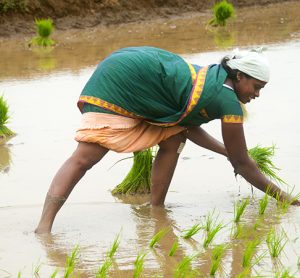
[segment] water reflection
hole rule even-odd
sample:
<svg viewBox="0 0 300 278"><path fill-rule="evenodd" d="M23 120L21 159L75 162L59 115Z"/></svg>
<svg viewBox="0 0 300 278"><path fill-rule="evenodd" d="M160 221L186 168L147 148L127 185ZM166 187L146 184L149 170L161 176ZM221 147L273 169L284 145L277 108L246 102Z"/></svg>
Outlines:
<svg viewBox="0 0 300 278"><path fill-rule="evenodd" d="M1 172L5 173L9 172L10 166L12 162L11 154L11 150L10 150L9 146L0 144L0 174Z"/></svg>

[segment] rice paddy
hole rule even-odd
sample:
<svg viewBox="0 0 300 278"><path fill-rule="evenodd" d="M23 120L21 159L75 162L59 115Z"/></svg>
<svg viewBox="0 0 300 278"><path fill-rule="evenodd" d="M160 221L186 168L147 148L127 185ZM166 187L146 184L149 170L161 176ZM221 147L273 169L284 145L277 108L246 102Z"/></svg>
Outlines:
<svg viewBox="0 0 300 278"><path fill-rule="evenodd" d="M3 77L12 76L9 81L1 80L1 91L9 104L11 118L8 125L19 134L2 147L9 148L9 163L5 163L0 174L0 232L1 236L0 257L0 277L33 277L35 273L41 277L64 277L67 266L67 257L72 257L73 246L80 245L71 277L166 277L183 276L184 272L190 277L300 277L299 209L287 203L281 203L272 198L262 201L266 196L254 188L252 196L249 184L242 179L235 180L232 169L225 159L187 143L180 158L166 201L166 206L155 212L147 204L147 194L137 196L131 195L123 199L112 196L110 190L124 178L130 169L132 161L126 160L109 169L112 164L128 155L109 153L101 163L93 167L72 193L53 227L53 234L48 237L37 237L33 233L52 175L60 164L74 150L73 134L81 116L74 106L84 82L92 70L83 65L83 61L98 61L99 57L122 45L137 42L130 39L131 34L137 34L140 43L153 43L153 41L142 41L142 29L132 29L122 25L122 29L111 28L103 41L96 40L87 53L85 44L78 52L79 46L75 45L63 52L59 45L48 55L57 61L56 70L60 69L57 75L51 76L54 70L44 75L40 68L31 70L39 64L41 58L32 57L33 51L22 52L22 58L16 53L3 56L7 70L1 72ZM299 95L295 90L298 81L296 72L299 64L299 42L271 46L268 52L272 66L272 81L265 88L262 97L248 107L250 117L245 129L249 145L260 143L266 147L276 143L276 156L272 157L272 163L281 169L279 177L295 188L293 196L297 196L298 191L299 141L298 119L292 111L298 111ZM193 31L193 38L188 34L196 25L176 23L177 28L169 28L175 24L165 24L165 29L156 28L150 36L161 46L165 46L179 53L187 53L185 58L196 63L217 62L224 52L202 53L212 48L208 37L202 32L200 37ZM274 21L267 16L263 18L273 23L263 25L258 33L259 25L255 25L261 16L250 22L239 22L235 44L239 43L245 28L256 29L247 39L248 44L250 39L261 37L264 44L268 39L277 42L272 35L288 34L285 40L297 35L297 16L278 25L279 29L271 29L279 20L277 8L272 10ZM273 227L278 237L283 229L287 236L282 240L283 248L276 258L270 254L267 239L269 232ZM248 243L257 239L261 240L254 250L248 267L243 267L243 258ZM250 198L238 222L234 222L234 202ZM220 223L224 223L205 249L203 245L207 232ZM170 229L164 236L154 241L153 249L149 245L154 235L164 228ZM186 239L181 236L195 224L201 229ZM173 32L183 32L187 40L174 42L175 36ZM210 134L218 134L220 127L218 123L208 126ZM122 234L114 248L112 259L108 255L122 227ZM225 253L217 255L214 250L221 245L226 245ZM68 55L72 55L72 68L65 63ZM289 70L282 70L282 64L289 64ZM258 11L254 9L248 15L248 19ZM278 117L274 111L280 111L284 117ZM122 43L115 39L125 37ZM18 246L18 253L11 247ZM285 102L280 102L283 93ZM4 156L0 151L0 162ZM249 42L256 45L260 41ZM68 68L68 74L62 71ZM116 36L113 29L119 32ZM281 80L289 80L288 84Z"/></svg>

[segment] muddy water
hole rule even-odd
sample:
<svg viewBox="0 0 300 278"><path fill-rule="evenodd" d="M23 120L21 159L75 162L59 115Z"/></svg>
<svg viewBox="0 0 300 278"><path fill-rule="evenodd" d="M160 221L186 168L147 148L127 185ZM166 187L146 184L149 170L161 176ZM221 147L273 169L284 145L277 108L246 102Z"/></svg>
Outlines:
<svg viewBox="0 0 300 278"><path fill-rule="evenodd" d="M24 46L25 40L1 41L1 76L0 91L10 104L11 120L9 127L19 134L0 148L0 277L16 277L19 271L22 277L32 277L39 265L40 277L49 277L57 268L62 275L67 254L78 244L80 257L77 268L82 277L92 277L102 263L117 234L120 234L120 245L111 268L111 277L132 277L135 259L139 253L146 252L143 274L147 277L172 277L173 271L184 256L199 255L192 263L193 267L205 275L210 272L211 250L202 248L205 233L201 232L188 241L180 237L184 230L204 220L205 216L214 209L225 226L216 237L214 244L225 243L229 244L223 259L221 277L232 277L241 272L242 253L248 240L258 238L263 240L256 252L258 256L266 251L265 237L271 227L285 230L289 239L279 260L271 260L267 254L260 264L251 269L253 275L261 274L272 278L277 268L288 267L298 278L297 261L300 251L300 209L293 207L285 214L280 214L272 201L264 216L258 221L257 211L258 201L262 194L256 190L241 223L249 233L234 240L230 238L233 215L233 202L251 195L251 188L241 179L235 179L231 167L224 158L188 143L183 152L168 195L165 208L151 208L148 204L148 195L122 199L113 197L110 192L124 177L130 168L131 160L126 160L113 166L118 160L130 156L110 153L80 181L56 219L51 236L35 236L33 231L41 213L43 200L53 176L59 166L72 152L76 145L72 137L81 117L75 104L82 88L94 69L95 63L113 50L122 46L147 44L162 47L182 54L188 61L202 64L218 62L225 54L224 46L266 45L272 71L272 80L262 92L260 99L248 105L249 118L245 125L245 131L249 148L259 143L264 146L277 145L275 164L283 170L279 173L296 191L300 191L298 176L300 161L300 135L298 104L300 100L298 78L298 67L300 63L300 21L294 13L300 8L298 3L248 10L239 10L237 19L223 33L234 39L217 44L216 33L203 29L202 25L210 16L204 15L166 21L121 26L57 34L56 40L64 42L48 53L30 50ZM170 231L154 249L149 249L148 244L155 233L166 226ZM219 121L204 126L216 138L221 138ZM167 255L176 238L180 241L177 251L172 258Z"/></svg>

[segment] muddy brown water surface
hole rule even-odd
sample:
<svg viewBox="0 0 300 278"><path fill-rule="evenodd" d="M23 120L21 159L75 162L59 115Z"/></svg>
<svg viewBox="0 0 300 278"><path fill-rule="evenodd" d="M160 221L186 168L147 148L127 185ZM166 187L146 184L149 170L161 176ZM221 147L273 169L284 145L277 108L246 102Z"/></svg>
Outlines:
<svg viewBox="0 0 300 278"><path fill-rule="evenodd" d="M179 161L166 201L166 208L151 208L148 204L148 196L116 198L110 192L126 175L131 165L131 160L125 160L114 165L117 161L131 155L110 153L81 180L56 218L51 236L36 236L33 231L39 219L45 194L53 176L58 168L77 146L73 137L80 120L80 114L76 107L77 98L97 63L116 48L132 45L154 45L179 53L188 61L200 64L216 63L233 47L266 46L272 71L271 82L261 91L261 97L247 106L250 119L244 124L248 147L258 144L264 146L277 145L274 162L281 170L279 175L299 192L300 140L300 131L298 106L300 101L298 69L300 62L300 19L298 14L300 3L238 10L237 19L224 30L206 30L203 26L210 16L194 14L183 18L78 31L73 31L54 34L58 45L51 51L30 50L25 45L29 38L1 40L0 91L10 105L11 120L9 125L18 135L0 147L0 277L17 277L19 271L22 277L34 277L34 271L40 264L39 277L49 277L58 268L60 278L63 274L66 257L79 244L79 260L76 269L84 277L95 277L95 272L102 263L116 236L120 233L120 245L111 268L111 277L133 277L134 262L139 252L146 252L143 275L147 277L173 277L174 270L183 257L200 252L191 265L207 277L211 263L211 250L215 244L229 243L218 277L234 277L242 271L242 256L245 245L250 239L259 238L263 241L257 249L257 256L268 250L264 240L270 228L286 231L288 242L278 260L272 260L267 253L261 262L250 270L252 275L259 274L274 278L276 270L287 266L296 277L300 277L297 264L300 253L300 208L292 207L284 214L279 213L273 200L258 223L258 200L264 195L256 189L241 223L250 233L238 239L230 238L233 215L233 204L237 200L251 196L251 188L242 178L235 179L232 168L225 158L187 143ZM188 241L180 237L184 230L202 221L213 209L225 226L217 235L211 248L202 248L205 233L202 231ZM153 250L147 246L156 232L165 227L169 227L169 232ZM221 140L220 123L216 121L203 127ZM179 241L179 248L172 258L167 255L177 237Z"/></svg>

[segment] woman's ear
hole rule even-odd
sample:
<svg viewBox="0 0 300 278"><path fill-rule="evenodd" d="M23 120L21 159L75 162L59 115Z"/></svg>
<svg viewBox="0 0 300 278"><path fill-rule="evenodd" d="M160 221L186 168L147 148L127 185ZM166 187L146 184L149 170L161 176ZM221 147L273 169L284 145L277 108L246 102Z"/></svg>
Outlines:
<svg viewBox="0 0 300 278"><path fill-rule="evenodd" d="M242 74L240 71L238 71L236 77L237 82L239 82L241 80Z"/></svg>

